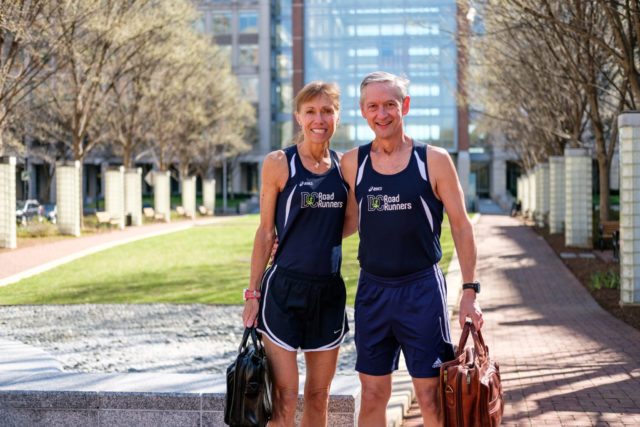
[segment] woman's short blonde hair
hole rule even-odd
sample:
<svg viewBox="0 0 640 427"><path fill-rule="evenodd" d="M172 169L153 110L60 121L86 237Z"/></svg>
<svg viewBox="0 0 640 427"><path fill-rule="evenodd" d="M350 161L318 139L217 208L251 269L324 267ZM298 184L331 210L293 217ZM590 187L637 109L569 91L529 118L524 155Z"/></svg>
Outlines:
<svg viewBox="0 0 640 427"><path fill-rule="evenodd" d="M334 108L338 111L340 110L340 102L339 98L341 93L337 83L318 81L314 81L303 87L296 96L294 100L295 111L299 112L302 105L303 104L321 95L325 95L331 99Z"/></svg>

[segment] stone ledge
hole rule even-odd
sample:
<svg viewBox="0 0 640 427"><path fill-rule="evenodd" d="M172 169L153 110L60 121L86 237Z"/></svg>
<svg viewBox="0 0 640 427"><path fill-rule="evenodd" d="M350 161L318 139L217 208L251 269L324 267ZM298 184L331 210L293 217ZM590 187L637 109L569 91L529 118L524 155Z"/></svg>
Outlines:
<svg viewBox="0 0 640 427"><path fill-rule="evenodd" d="M0 371L0 418L6 426L47 426L51 425L84 426L116 425L121 426L179 426L183 425L214 426L224 426L223 416L226 385L224 377L204 374L164 374L142 373L108 374L67 373L53 371L36 373L29 371ZM356 375L341 376L334 377L331 389L328 426L355 426L359 409L360 384ZM298 404L299 417L304 404L301 394ZM303 390L304 382L302 377L299 389Z"/></svg>

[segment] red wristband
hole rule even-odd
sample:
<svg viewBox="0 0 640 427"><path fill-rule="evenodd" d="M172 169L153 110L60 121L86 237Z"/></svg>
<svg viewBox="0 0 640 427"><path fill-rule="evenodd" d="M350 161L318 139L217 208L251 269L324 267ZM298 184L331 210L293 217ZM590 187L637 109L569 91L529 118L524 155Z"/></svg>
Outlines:
<svg viewBox="0 0 640 427"><path fill-rule="evenodd" d="M243 298L246 302L249 299L260 299L261 295L261 292L257 290L253 290L245 289L243 291Z"/></svg>

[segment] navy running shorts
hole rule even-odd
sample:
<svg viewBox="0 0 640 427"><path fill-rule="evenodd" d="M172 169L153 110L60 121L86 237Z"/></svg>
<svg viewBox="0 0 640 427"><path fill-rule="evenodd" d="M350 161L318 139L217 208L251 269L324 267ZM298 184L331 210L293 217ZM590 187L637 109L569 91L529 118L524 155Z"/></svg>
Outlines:
<svg viewBox="0 0 640 427"><path fill-rule="evenodd" d="M398 369L398 360L401 349L403 353L410 376L417 378L430 378L439 376L439 365L454 358L453 347L451 342L446 301L446 285L443 274L438 264L429 269L401 277L391 278L376 276L361 269L355 303L355 341L357 353L356 371L365 374L377 376L387 375Z"/></svg>
<svg viewBox="0 0 640 427"><path fill-rule="evenodd" d="M286 350L319 351L330 350L340 346L349 330L345 309L346 299L346 290L342 277L338 274L327 276L315 276L286 270L275 265L266 270L262 280L260 308L258 316L258 331L267 336L273 343Z"/></svg>

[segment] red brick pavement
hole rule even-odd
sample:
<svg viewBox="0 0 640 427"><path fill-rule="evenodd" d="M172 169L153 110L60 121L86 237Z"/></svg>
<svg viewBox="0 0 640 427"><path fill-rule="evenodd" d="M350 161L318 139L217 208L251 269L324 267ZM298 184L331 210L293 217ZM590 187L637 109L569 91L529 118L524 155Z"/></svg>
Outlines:
<svg viewBox="0 0 640 427"><path fill-rule="evenodd" d="M503 420L504 426L539 426L543 425L566 426L607 426L640 425L640 332L618 320L600 308L544 241L528 227L509 217L484 215L475 227L478 250L478 277L483 286L479 299L485 318L483 333L492 357L500 363L506 405ZM415 404L404 423L406 427L423 426ZM452 326L454 339L459 338L460 330L456 321Z"/></svg>

